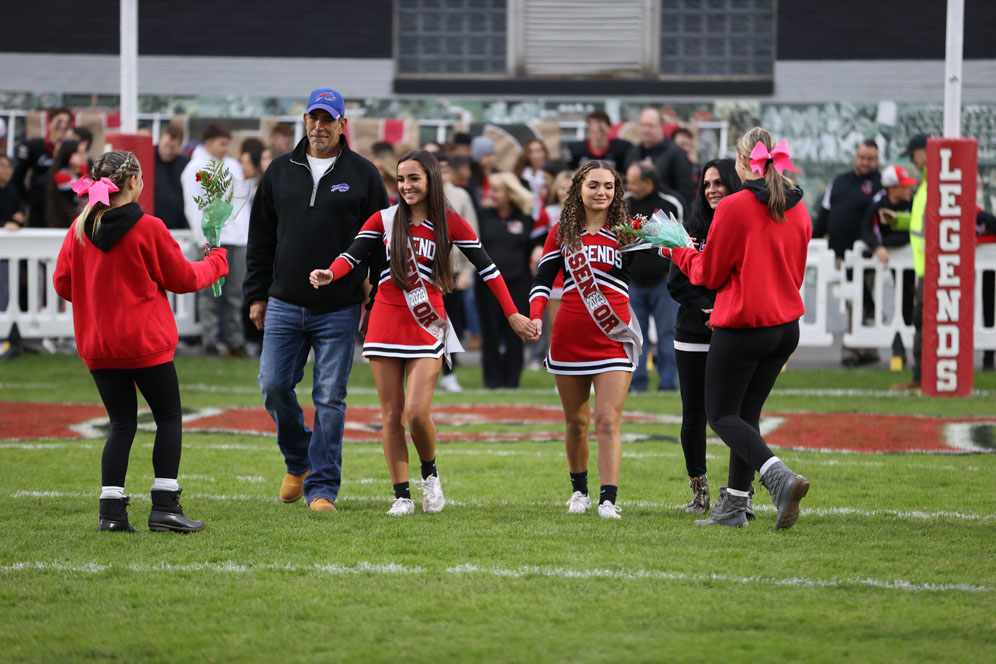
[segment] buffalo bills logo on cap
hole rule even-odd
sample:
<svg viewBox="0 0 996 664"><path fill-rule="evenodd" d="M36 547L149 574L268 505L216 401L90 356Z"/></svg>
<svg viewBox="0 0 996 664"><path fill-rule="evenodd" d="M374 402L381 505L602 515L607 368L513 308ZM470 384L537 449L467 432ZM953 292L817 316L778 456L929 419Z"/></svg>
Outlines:
<svg viewBox="0 0 996 664"><path fill-rule="evenodd" d="M324 110L330 113L334 119L342 118L345 114L345 106L341 95L333 89L327 88L313 90L309 98L308 105L306 109L306 113L310 113L314 110L319 109Z"/></svg>
<svg viewBox="0 0 996 664"><path fill-rule="evenodd" d="M340 183L332 186L330 190L332 192L347 192L350 188L348 184L344 183Z"/></svg>

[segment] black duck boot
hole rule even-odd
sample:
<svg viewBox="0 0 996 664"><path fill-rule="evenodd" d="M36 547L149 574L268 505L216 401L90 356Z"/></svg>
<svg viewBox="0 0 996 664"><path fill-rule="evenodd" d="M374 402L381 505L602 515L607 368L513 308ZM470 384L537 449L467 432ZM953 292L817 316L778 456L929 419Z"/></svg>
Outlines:
<svg viewBox="0 0 996 664"><path fill-rule="evenodd" d="M181 506L178 501L181 490L175 491L151 491L152 507L148 523L150 531L196 532L205 528L204 522L191 520L185 517Z"/></svg>
<svg viewBox="0 0 996 664"><path fill-rule="evenodd" d="M100 499L99 504L99 531L129 532L134 533L140 532L132 527L129 522L126 509L130 501L129 497L117 498Z"/></svg>

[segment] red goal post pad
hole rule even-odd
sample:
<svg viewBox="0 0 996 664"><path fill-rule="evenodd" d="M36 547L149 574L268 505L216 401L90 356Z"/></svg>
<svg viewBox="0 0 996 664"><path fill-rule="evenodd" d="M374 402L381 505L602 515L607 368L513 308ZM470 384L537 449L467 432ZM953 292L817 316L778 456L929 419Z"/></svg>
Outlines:
<svg viewBox="0 0 996 664"><path fill-rule="evenodd" d="M975 239L977 157L978 145L975 139L930 138L927 144L927 194L923 228L925 253L922 350L922 391L935 396L968 396L973 389Z"/></svg>
<svg viewBox="0 0 996 664"><path fill-rule="evenodd" d="M155 215L154 204L155 178L155 153L151 134L134 134L112 133L105 136L105 145L107 150L124 150L133 152L141 165L144 184L144 188L138 202L143 211L150 215Z"/></svg>

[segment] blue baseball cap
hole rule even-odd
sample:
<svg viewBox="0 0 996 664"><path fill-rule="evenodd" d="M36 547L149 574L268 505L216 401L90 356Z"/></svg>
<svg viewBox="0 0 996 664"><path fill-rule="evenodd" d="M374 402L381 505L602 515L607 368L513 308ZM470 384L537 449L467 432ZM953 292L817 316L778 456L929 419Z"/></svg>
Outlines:
<svg viewBox="0 0 996 664"><path fill-rule="evenodd" d="M320 88L313 91L310 95L306 112L309 113L316 109L320 109L325 110L331 114L334 120L345 116L345 108L343 98L336 90L329 88Z"/></svg>

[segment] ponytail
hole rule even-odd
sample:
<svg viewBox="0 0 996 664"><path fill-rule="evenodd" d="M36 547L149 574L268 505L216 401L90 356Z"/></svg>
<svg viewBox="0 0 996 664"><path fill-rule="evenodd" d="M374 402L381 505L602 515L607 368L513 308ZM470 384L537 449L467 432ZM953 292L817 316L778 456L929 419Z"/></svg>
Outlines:
<svg viewBox="0 0 996 664"><path fill-rule="evenodd" d="M777 171L769 158L763 169L763 178L769 193L767 206L770 216L778 223L782 223L785 219L785 214L787 203L786 191L795 187L793 181ZM775 148L775 143L770 133L762 128L754 127L745 134L737 143L738 156L750 160L750 155L755 145L760 142L770 151Z"/></svg>

